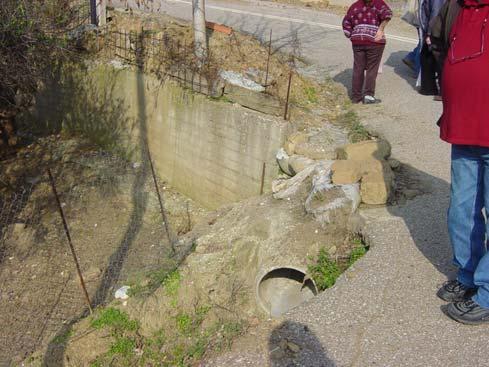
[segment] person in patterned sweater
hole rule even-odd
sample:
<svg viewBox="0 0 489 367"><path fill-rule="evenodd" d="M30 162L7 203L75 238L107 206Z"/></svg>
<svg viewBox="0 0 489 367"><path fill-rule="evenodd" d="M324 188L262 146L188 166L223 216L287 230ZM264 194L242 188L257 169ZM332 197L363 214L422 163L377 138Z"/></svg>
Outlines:
<svg viewBox="0 0 489 367"><path fill-rule="evenodd" d="M362 102L365 104L380 103L380 100L375 98L375 89L377 76L386 42L384 31L387 24L392 17L392 11L386 3L382 0L357 0L349 9L342 23L345 36L350 39L352 43L354 60L352 82L352 99L353 103L358 103Z"/></svg>

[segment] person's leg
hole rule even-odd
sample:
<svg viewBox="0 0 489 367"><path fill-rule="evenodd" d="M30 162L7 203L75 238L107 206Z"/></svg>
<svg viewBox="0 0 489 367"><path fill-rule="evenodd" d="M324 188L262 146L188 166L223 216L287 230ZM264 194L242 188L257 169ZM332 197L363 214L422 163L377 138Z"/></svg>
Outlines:
<svg viewBox="0 0 489 367"><path fill-rule="evenodd" d="M379 66L382 59L383 52L385 47L383 44L378 46L368 46L366 55L367 61L366 67L365 86L365 95L374 97L375 95L376 80L377 78Z"/></svg>
<svg viewBox="0 0 489 367"><path fill-rule="evenodd" d="M352 83L352 101L355 103L361 102L363 98L364 74L367 62L365 48L364 46L355 46L354 44L353 48L354 62L353 68Z"/></svg>
<svg viewBox="0 0 489 367"><path fill-rule="evenodd" d="M489 254L487 251L487 238L489 238L489 221L486 221L486 244L482 247L483 255L476 266L474 277L474 283L478 288L478 292L472 299L479 305L485 308L489 308ZM483 176L484 194L484 204L486 216L486 219L489 213L489 148L478 148L482 152L484 172Z"/></svg>
<svg viewBox="0 0 489 367"><path fill-rule="evenodd" d="M454 263L459 268L457 280L468 287L474 287L474 274L481 258L484 254L485 240L485 221L482 211L484 204L484 194L483 190L484 176L484 168L482 159L478 154L477 147L452 145L452 165L451 196L448 214L448 226L450 238L453 247Z"/></svg>

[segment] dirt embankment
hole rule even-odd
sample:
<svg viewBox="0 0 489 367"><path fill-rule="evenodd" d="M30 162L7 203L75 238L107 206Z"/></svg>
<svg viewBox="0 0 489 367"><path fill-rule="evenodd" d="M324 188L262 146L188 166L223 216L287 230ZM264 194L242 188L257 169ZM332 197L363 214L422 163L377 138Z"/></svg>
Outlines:
<svg viewBox="0 0 489 367"><path fill-rule="evenodd" d="M3 234L16 240L3 250L0 279L4 285L1 301L10 309L5 315L19 315L9 320L2 339L7 341L6 356L12 358L13 345L22 345L15 357L20 359L34 349L40 351L27 361L33 365L65 361L65 365L139 365L192 366L228 348L232 340L252 328L258 328L268 313L281 312L285 303L266 287L258 289L261 280L273 280L275 268L286 268L288 272L278 274L279 282L297 281L295 270L303 275L300 281L314 293L316 289L304 277L319 250L333 258L348 258L353 248L346 224L353 208L342 189L334 188L328 180L330 163L328 154L335 151L337 140L345 141L347 132L331 126L330 122L343 115L345 97L334 83L319 84L294 74L292 90L293 113L291 117L295 130L307 130L308 141L302 152L315 155L307 172L294 180L285 175L277 184L276 194L283 190L280 197L268 195L233 204L211 213L160 183L177 252L194 251L178 269L164 228L147 161L132 161L104 153L100 155L91 144L55 137L23 149L10 159L2 162L2 168L9 173L3 194L8 199L8 190L17 189L21 182L29 182L28 195ZM266 68L267 48L250 37L235 33L231 36L213 33L209 36L212 59L223 69L238 72L262 84ZM99 304L109 303L107 307L100 307L94 315L77 322L84 309L84 303L56 209L44 172L47 165L54 167L55 175L90 296ZM180 45L191 43L191 31L189 25L149 15L119 15L110 27L136 32L142 28L164 38L178 39ZM284 100L290 70L296 61L274 51L271 60L269 94ZM113 300L114 292L121 284L130 286L129 299Z"/></svg>

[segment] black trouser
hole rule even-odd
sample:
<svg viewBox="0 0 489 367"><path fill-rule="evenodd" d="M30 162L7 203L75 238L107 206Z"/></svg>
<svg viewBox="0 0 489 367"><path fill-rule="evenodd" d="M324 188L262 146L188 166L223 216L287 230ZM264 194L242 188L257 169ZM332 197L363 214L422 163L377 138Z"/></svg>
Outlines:
<svg viewBox="0 0 489 367"><path fill-rule="evenodd" d="M432 51L429 46L425 43L422 48L420 57L421 59L421 86L419 92L424 95L437 95L441 94L441 79L443 66L443 62L439 53Z"/></svg>
<svg viewBox="0 0 489 367"><path fill-rule="evenodd" d="M352 100L355 104L361 101L365 95L375 96L376 80L383 53L385 47L384 43L379 45L353 45L353 51L354 61L352 83Z"/></svg>

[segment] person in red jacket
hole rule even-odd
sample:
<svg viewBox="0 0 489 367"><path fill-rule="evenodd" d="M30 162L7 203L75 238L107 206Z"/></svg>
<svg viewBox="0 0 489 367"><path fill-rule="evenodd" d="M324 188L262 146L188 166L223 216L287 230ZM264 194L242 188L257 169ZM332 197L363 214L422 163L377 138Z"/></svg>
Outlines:
<svg viewBox="0 0 489 367"><path fill-rule="evenodd" d="M342 23L345 36L352 41L354 60L352 82L352 102L357 103L362 102L366 104L376 103L381 102L375 96L375 92L376 80L386 42L384 30L392 16L392 12L388 5L382 0L357 0L349 9Z"/></svg>
<svg viewBox="0 0 489 367"><path fill-rule="evenodd" d="M452 145L451 162L451 197L448 218L449 233L453 248L454 262L458 269L457 278L446 283L438 292L438 296L449 303L445 310L450 317L457 321L468 324L479 324L489 322L489 254L488 249L489 227L487 220L489 216L489 25L489 0L460 0L461 7L450 31L449 46L442 77L443 114L440 120L440 138Z"/></svg>

